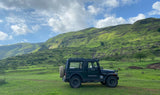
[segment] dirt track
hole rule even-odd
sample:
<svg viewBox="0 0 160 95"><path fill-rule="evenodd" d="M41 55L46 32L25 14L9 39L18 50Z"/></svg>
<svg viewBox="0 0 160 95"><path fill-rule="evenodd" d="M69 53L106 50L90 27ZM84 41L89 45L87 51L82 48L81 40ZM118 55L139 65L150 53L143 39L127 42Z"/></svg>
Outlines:
<svg viewBox="0 0 160 95"><path fill-rule="evenodd" d="M142 67L134 66L130 66L127 68L134 69L144 69Z"/></svg>
<svg viewBox="0 0 160 95"><path fill-rule="evenodd" d="M145 68L152 69L160 69L160 63L152 63L154 64L150 64Z"/></svg>

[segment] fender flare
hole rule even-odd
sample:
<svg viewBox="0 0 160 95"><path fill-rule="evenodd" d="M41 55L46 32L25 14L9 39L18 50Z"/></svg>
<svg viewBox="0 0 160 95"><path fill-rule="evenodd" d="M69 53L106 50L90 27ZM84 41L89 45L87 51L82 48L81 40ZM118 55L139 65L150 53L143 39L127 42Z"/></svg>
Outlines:
<svg viewBox="0 0 160 95"><path fill-rule="evenodd" d="M70 79L74 76L79 76L82 82L83 80L81 75L77 73L72 73L74 74L70 75L69 79Z"/></svg>
<svg viewBox="0 0 160 95"><path fill-rule="evenodd" d="M103 80L104 81L110 76L116 76L117 78L118 79L119 79L118 75L115 73L110 73L106 75L105 76Z"/></svg>

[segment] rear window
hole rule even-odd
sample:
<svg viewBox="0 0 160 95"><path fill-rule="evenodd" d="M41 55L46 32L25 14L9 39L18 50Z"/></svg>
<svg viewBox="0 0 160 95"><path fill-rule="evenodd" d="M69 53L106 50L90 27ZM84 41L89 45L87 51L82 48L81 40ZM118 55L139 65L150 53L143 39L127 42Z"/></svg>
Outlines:
<svg viewBox="0 0 160 95"><path fill-rule="evenodd" d="M84 62L70 62L69 70L70 69L82 69L82 63Z"/></svg>

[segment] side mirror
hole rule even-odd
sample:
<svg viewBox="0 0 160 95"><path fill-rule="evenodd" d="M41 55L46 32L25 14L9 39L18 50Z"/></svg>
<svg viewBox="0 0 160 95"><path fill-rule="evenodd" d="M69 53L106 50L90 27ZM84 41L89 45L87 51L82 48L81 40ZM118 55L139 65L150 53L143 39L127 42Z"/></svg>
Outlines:
<svg viewBox="0 0 160 95"><path fill-rule="evenodd" d="M103 70L103 67L100 67L101 70Z"/></svg>

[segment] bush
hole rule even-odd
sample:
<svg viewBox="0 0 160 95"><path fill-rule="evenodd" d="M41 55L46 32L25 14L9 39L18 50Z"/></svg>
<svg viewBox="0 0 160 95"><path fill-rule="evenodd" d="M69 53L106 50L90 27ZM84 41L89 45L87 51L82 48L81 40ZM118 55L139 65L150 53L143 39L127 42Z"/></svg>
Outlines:
<svg viewBox="0 0 160 95"><path fill-rule="evenodd" d="M140 63L142 59L147 57L147 55L146 54L142 52L139 52L134 55L135 58L139 59Z"/></svg>
<svg viewBox="0 0 160 95"><path fill-rule="evenodd" d="M0 79L0 85L6 84L7 83L5 79Z"/></svg>
<svg viewBox="0 0 160 95"><path fill-rule="evenodd" d="M157 31L160 32L160 28L159 27Z"/></svg>

